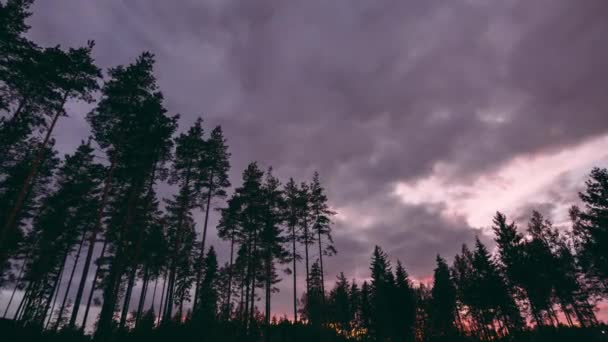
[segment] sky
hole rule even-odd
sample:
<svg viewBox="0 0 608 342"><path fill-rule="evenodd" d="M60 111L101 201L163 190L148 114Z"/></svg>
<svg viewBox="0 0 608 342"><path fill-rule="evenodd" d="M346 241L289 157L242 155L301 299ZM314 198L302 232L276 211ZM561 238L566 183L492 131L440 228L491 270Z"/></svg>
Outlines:
<svg viewBox="0 0 608 342"><path fill-rule="evenodd" d="M568 0L292 0L127 0L37 0L29 36L40 45L82 46L88 39L96 42L94 57L103 69L132 62L143 50L156 54L156 72L169 112L181 114L180 129L184 130L201 115L209 132L214 125L222 125L232 153L231 181L238 186L243 168L254 159L263 167L272 166L280 179L308 180L318 169L336 214L334 227L337 255L324 261L329 285L341 270L349 278L364 279L369 276L369 261L374 245L380 245L395 263L399 258L414 279L428 282L437 253L451 260L463 243L473 244L476 235L491 246L491 218L498 209L524 228L533 208L563 227L567 226L567 207L578 202L577 193L583 188L585 178L592 166L608 167L608 19L608 2L601 0L572 1ZM84 117L90 106L72 102L67 110L72 118L59 122L56 135L58 149L69 154L90 132ZM291 312L291 279L286 274L272 303L276 316ZM211 228L211 243L218 249L221 262L227 260L227 245L218 240ZM160 193L170 197L172 189L162 188ZM202 225L202 214L198 213L199 230Z"/></svg>

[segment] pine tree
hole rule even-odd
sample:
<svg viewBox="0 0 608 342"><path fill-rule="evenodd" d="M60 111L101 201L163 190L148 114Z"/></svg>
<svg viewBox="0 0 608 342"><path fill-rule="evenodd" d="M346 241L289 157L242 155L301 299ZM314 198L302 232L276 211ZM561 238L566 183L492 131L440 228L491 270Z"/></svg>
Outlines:
<svg viewBox="0 0 608 342"><path fill-rule="evenodd" d="M577 239L579 240L578 253L581 264L590 279L600 284L603 292L608 294L608 252L606 248L608 245L608 169L602 168L594 168L589 175L589 179L585 183L586 189L578 195L584 204L584 209L576 211L575 215L577 219Z"/></svg>
<svg viewBox="0 0 608 342"><path fill-rule="evenodd" d="M194 228L194 221L192 217L192 212L197 206L197 199L201 196L204 171L197 166L204 158L204 146L202 120L198 119L188 132L180 135L176 140L175 158L171 174L170 183L179 185L179 192L172 200L167 201L168 221L170 229L170 240L172 260L169 269L169 281L166 296L166 306L164 312L164 319L168 321L172 318L176 287L176 281L179 282L179 295L177 301L181 307L183 303L182 297L188 293L186 286L192 284L191 274L194 270L194 265L191 256L193 252L195 235ZM177 272L181 275L179 279Z"/></svg>
<svg viewBox="0 0 608 342"><path fill-rule="evenodd" d="M310 287L310 283L309 279L310 275L310 259L309 246L315 243L315 238L311 229L311 194L309 185L306 183L301 183L299 192L300 202L300 207L302 215L300 222L300 231L301 229L300 243L304 245L304 254L306 273L306 292L308 292Z"/></svg>
<svg viewBox="0 0 608 342"><path fill-rule="evenodd" d="M91 103L93 99L92 93L98 89L98 80L101 76L100 71L94 64L91 54L94 43L90 42L86 47L75 49L70 49L66 52L57 47L44 50L44 65L39 71L49 77L41 81L48 87L49 95L49 101L45 107L51 115L44 137L38 148L30 168L12 207L5 218L0 235L0 250L3 250L3 245L17 229L18 223L17 219L23 207L29 192L43 162L47 148L51 142L51 137L57 122L60 116L65 116L65 105L68 100L82 100ZM4 263L7 257L0 253L0 263Z"/></svg>
<svg viewBox="0 0 608 342"><path fill-rule="evenodd" d="M306 293L304 309L302 315L309 323L312 327L319 329L325 320L325 299L325 295L323 292L323 287L321 283L321 273L319 263L317 262L312 264L310 274L310 290Z"/></svg>
<svg viewBox="0 0 608 342"><path fill-rule="evenodd" d="M226 197L225 189L231 186L228 178L228 174L230 167L229 159L230 155L221 127L217 126L212 131L209 138L204 145L204 156L200 162L200 167L204 172L203 180L201 185L203 189L203 197L201 207L205 213L203 231L201 241L199 263L204 259L205 246L209 216L213 199ZM194 309L197 305L197 297L202 269L198 268L195 291Z"/></svg>
<svg viewBox="0 0 608 342"><path fill-rule="evenodd" d="M456 291L450 273L448 266L445 260L439 256L436 257L437 266L434 271L434 282L432 290L429 310L429 325L431 338L439 340L453 338L456 334L455 322L456 306Z"/></svg>
<svg viewBox="0 0 608 342"><path fill-rule="evenodd" d="M107 227L106 238L109 242L107 262L107 271L104 278L104 291L102 308L95 336L102 340L108 337L122 281L122 277L129 268L129 253L138 253L141 233L137 230L136 219L140 210L146 206L147 195L146 186L154 175L155 168L160 156L166 155L171 145L170 138L175 129L177 117L168 117L162 103L163 97L157 90L155 79L152 72L154 59L150 53L144 53L132 64L126 67L122 66L110 69L110 79L104 86L101 99L94 111L89 114L88 118L92 126L96 141L103 148L110 152L111 165L116 169L114 175L113 195L109 204L109 215L106 220Z"/></svg>
<svg viewBox="0 0 608 342"><path fill-rule="evenodd" d="M367 281L364 281L362 285L360 294L359 299L359 305L358 314L359 318L358 327L367 335L371 334L372 328L372 323L374 312L372 300L372 291L371 287Z"/></svg>
<svg viewBox="0 0 608 342"><path fill-rule="evenodd" d="M227 201L227 207L220 209L221 215L218 227L218 235L221 239L230 241L230 251L229 264L227 269L228 274L224 296L225 300L223 303L222 311L224 312L223 318L231 317L230 316L232 309L232 298L234 281L237 275L234 259L235 248L237 243L243 243L244 236L240 219L240 207L239 198L234 195Z"/></svg>
<svg viewBox="0 0 608 342"><path fill-rule="evenodd" d="M271 167L266 173L262 190L263 194L262 223L262 227L260 237L260 252L264 260L264 273L263 278L265 290L265 322L267 330L270 326L271 310L271 300L272 294L276 290L272 287L280 280L276 273L275 261L282 263L286 262L289 254L284 247L286 240L283 234L283 229L285 201L279 180L273 176Z"/></svg>
<svg viewBox="0 0 608 342"><path fill-rule="evenodd" d="M44 200L44 207L35 220L31 238L33 242L33 249L30 253L31 258L26 271L26 278L30 283L28 288L30 297L28 305L24 308L24 319L29 322L41 325L47 313L40 309L46 307L52 296L55 284L66 257L78 243L91 229L97 203L99 186L103 172L103 168L94 162L93 150L90 145L82 143L73 155L66 156L64 164L59 170L57 176L57 191ZM59 309L60 320L64 309Z"/></svg>
<svg viewBox="0 0 608 342"><path fill-rule="evenodd" d="M199 293L199 305L194 313L193 319L198 326L200 324L203 331L213 325L217 318L219 294L218 283L219 276L217 258L215 251L211 245L208 251L203 264L203 276L201 280L201 285Z"/></svg>
<svg viewBox="0 0 608 342"><path fill-rule="evenodd" d="M391 268L390 262L387 255L383 252L379 246L376 246L373 252L371 264L370 268L371 272L371 294L372 312L370 324L370 329L369 333L377 340L382 341L390 339L393 332L394 320L391 310L392 306L393 296L395 292L395 280Z"/></svg>
<svg viewBox="0 0 608 342"><path fill-rule="evenodd" d="M333 239L331 233L331 217L336 213L330 209L327 203L327 197L323 188L320 183L320 178L318 172L315 172L310 187L310 208L312 217L311 222L313 231L316 233L319 250L319 257L322 285L324 289L324 279L323 256L330 256L335 254L336 250L333 244ZM323 247L323 237L326 241Z"/></svg>
<svg viewBox="0 0 608 342"><path fill-rule="evenodd" d="M549 244L549 239L553 238L554 231L552 231L551 223L546 220L539 212L534 211L529 222L527 231L531 238L524 245L526 272L524 287L526 291L533 315L538 324L543 325L547 322L552 325L556 325L558 322L554 309L553 285L551 272L547 266L551 267L556 263Z"/></svg>
<svg viewBox="0 0 608 342"><path fill-rule="evenodd" d="M395 272L395 286L391 312L396 319L393 324L393 341L414 341L416 314L416 303L415 294L411 282L407 273L399 260L397 264Z"/></svg>
<svg viewBox="0 0 608 342"><path fill-rule="evenodd" d="M350 335L351 327L351 323L354 319L354 308L351 304L350 285L344 274L342 272L337 276L337 280L335 286L329 294L329 298L328 303L329 309L328 311L331 318L331 323L335 324L338 332L346 337Z"/></svg>
<svg viewBox="0 0 608 342"><path fill-rule="evenodd" d="M477 237L472 263L473 270L472 275L473 290L476 294L475 299L476 308L480 313L481 324L485 330L486 338L495 338L496 324L513 332L523 330L523 319L506 283L499 273L497 267L491 259L490 254L487 249ZM502 333L507 334L504 330Z"/></svg>
<svg viewBox="0 0 608 342"><path fill-rule="evenodd" d="M297 293L297 263L301 258L296 247L301 238L301 235L299 230L302 217L302 200L300 192L297 185L291 177L284 188L285 200L285 210L284 217L289 231L286 241L290 243L292 248L289 257L292 262L292 267L291 271L293 276L293 305L294 315L293 321L298 322Z"/></svg>
<svg viewBox="0 0 608 342"><path fill-rule="evenodd" d="M11 235L4 246L0 251L0 285L11 276L10 272L4 272L10 270L12 265L9 259L9 255L15 259L21 258L28 253L27 248L30 243L28 240L26 229L28 220L37 215L41 208L41 200L49 193L52 180L53 173L60 161L56 158L56 153L51 147L47 147L44 152L47 162L42 165L38 175L31 187L23 203L23 207L16 219L17 225L16 224L15 234ZM35 151L29 150L25 150L19 161L6 172L0 180L0 219L6 217L10 209L14 204L33 159L35 158Z"/></svg>

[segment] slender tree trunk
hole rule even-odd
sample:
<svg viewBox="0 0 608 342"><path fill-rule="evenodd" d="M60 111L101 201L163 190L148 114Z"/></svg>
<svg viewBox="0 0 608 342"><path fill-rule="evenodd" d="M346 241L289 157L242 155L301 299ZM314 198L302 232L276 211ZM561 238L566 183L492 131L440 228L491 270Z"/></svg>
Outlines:
<svg viewBox="0 0 608 342"><path fill-rule="evenodd" d="M251 300L250 313L249 318L250 322L255 319L254 315L255 311L254 312L255 304L255 284L257 268L256 258L257 254L257 229L254 229L253 245L252 254L252 258L253 264L252 271L251 284L252 282L251 291Z"/></svg>
<svg viewBox="0 0 608 342"><path fill-rule="evenodd" d="M81 330L83 331L85 330L89 312L90 312L90 308L92 301L96 288L97 280L100 275L101 268L98 264L91 284L91 287L87 301L83 318ZM103 244L101 253L99 259L101 259L105 256L105 252L108 244L108 240L106 239Z"/></svg>
<svg viewBox="0 0 608 342"><path fill-rule="evenodd" d="M120 329L124 328L132 294L132 290L135 283L136 274L140 260L141 253L144 237L144 230L142 227L139 232L135 246L135 251L131 267L131 271L127 291L127 295L125 299L124 305L127 311L127 312L123 309L120 322ZM148 192L144 206L143 213L146 214L153 200L153 189L155 181L156 171L158 162L155 160L148 187ZM136 326L138 322L141 314L141 308L139 305L136 316ZM142 286L142 295L145 296L144 292L145 290ZM143 278L147 277L147 266L145 272L146 274ZM147 285L146 278L143 285Z"/></svg>
<svg viewBox="0 0 608 342"><path fill-rule="evenodd" d="M171 265L169 271L169 284L167 292L167 298L166 305L165 318L171 320L172 316L174 290L176 278L177 256L178 256L182 241L182 232L183 220L189 207L189 192L183 200L182 207L180 212L176 229L176 249L173 257L171 261ZM185 185L186 188L189 189L189 185L191 174L191 161L189 161L188 166L188 170L186 174Z"/></svg>
<svg viewBox="0 0 608 342"><path fill-rule="evenodd" d="M240 303L239 308L239 314L241 321L244 321L245 317L245 313L244 315L245 309L245 272L243 271L241 275L240 293L240 297L239 299Z"/></svg>
<svg viewBox="0 0 608 342"><path fill-rule="evenodd" d="M206 206L204 222L200 253L199 260L199 265L197 268L196 280L195 285L195 291L193 307L193 311L196 311L197 306L198 302L198 293L201 279L202 271L201 267L203 263L204 259L205 251L205 246L208 223L210 208L210 204L212 196L212 186L210 183L210 188L206 197Z"/></svg>
<svg viewBox="0 0 608 342"><path fill-rule="evenodd" d="M233 274L233 264L234 244L235 240L234 233L233 231L231 239L230 254L228 281L227 292L227 298L225 306L225 320L228 320L230 318L231 308L232 280Z"/></svg>
<svg viewBox="0 0 608 342"><path fill-rule="evenodd" d="M183 322L183 306L185 298L185 292L187 291L182 291L181 295L180 296L180 302L178 314L178 318L180 323Z"/></svg>
<svg viewBox="0 0 608 342"><path fill-rule="evenodd" d="M245 330L247 330L249 311L249 306L250 302L249 298L250 296L251 274L251 262L252 256L251 249L252 251L251 244L251 240L247 243L247 260L246 271L244 279L245 283L245 299L243 317L244 322Z"/></svg>
<svg viewBox="0 0 608 342"><path fill-rule="evenodd" d="M144 277L142 285L142 289L140 295L140 297L137 310L135 324L136 328L141 318L142 313L144 309L145 297L146 299L147 292L149 273L147 264L144 269Z"/></svg>
<svg viewBox="0 0 608 342"><path fill-rule="evenodd" d="M97 235L101 230L103 218L103 215L108 198L114 171L116 166L116 158L112 157L110 168L104 183L101 201L96 220L95 226L89 237L88 248L77 293L75 299L69 325L72 329L75 325L88 275L89 270L92 260L96 243ZM91 295L94 291L95 281L99 273L96 271L91 288ZM107 240L106 238L102 250L102 258L106 248ZM83 324L83 330L86 323L86 318ZM87 304L87 314L89 305Z"/></svg>
<svg viewBox="0 0 608 342"><path fill-rule="evenodd" d="M74 275L76 270L86 235L86 230L82 235L74 262L65 292L61 307L59 312L58 317L53 329L56 331L63 316L63 313L66 305Z"/></svg>
<svg viewBox="0 0 608 342"><path fill-rule="evenodd" d="M28 257L27 256L24 260L23 264L21 265L19 273L16 280L15 286L10 297L9 302L8 302L3 315L3 318L6 318L8 312L14 298L16 292L22 279L22 277L27 261L26 261Z"/></svg>
<svg viewBox="0 0 608 342"><path fill-rule="evenodd" d="M95 335L95 339L104 340L110 336L112 321L116 304L118 290L120 286L121 280L127 266L126 253L125 255L126 242L124 236L119 236L117 242L116 253L110 266L106 283L103 295L103 302ZM137 196L143 184L136 182L129 191L129 198L127 202L127 209L124 221L121 226L124 231L131 226L137 204Z"/></svg>
<svg viewBox="0 0 608 342"><path fill-rule="evenodd" d="M309 238L307 221L305 218L304 223L304 235L305 255L306 276L306 293L308 294L310 289L309 278L309 250L308 252Z"/></svg>
<svg viewBox="0 0 608 342"><path fill-rule="evenodd" d="M48 300L44 312L46 317L48 314L48 320L45 326L46 330L52 319L53 313L55 306L58 295L59 297L59 292L65 266L69 253L67 251L64 255L63 261L61 266L57 277L54 283L52 292L54 296ZM52 298L52 304L50 307L50 315L49 312L49 305L51 302Z"/></svg>
<svg viewBox="0 0 608 342"><path fill-rule="evenodd" d="M572 318L570 312L569 308L566 305L562 304L561 303L562 311L566 318L569 327L573 327L574 326Z"/></svg>
<svg viewBox="0 0 608 342"><path fill-rule="evenodd" d="M325 296L324 277L323 260L322 245L321 234L319 230L318 233L318 237L319 257L320 264L321 278L321 286L323 295L322 300L323 298L323 303L325 303Z"/></svg>
<svg viewBox="0 0 608 342"><path fill-rule="evenodd" d="M296 244L296 240L295 225L291 226L292 233L293 265L293 298L294 316L293 321L294 323L298 321L297 312L297 274L296 270L297 260L296 255L297 257Z"/></svg>
<svg viewBox="0 0 608 342"><path fill-rule="evenodd" d="M27 306L27 302L29 301L31 285L31 283L29 283L24 292L24 295L21 300L19 305L13 317L13 320L16 321L21 320L20 318L20 314L25 310L23 309Z"/></svg>
<svg viewBox="0 0 608 342"><path fill-rule="evenodd" d="M158 282L159 277L157 276L155 280L155 281L152 300L151 307L151 308L154 313L155 308L154 307L155 305L156 293Z"/></svg>
<svg viewBox="0 0 608 342"><path fill-rule="evenodd" d="M266 342L270 341L270 327L271 305L271 285L272 261L272 257L269 250L266 260L266 273L265 296L265 339Z"/></svg>
<svg viewBox="0 0 608 342"><path fill-rule="evenodd" d="M62 99L61 106L54 114L51 124L46 133L43 141L40 145L33 161L28 175L17 196L14 204L6 220L0 233L0 251L4 250L4 244L12 231L15 227L15 222L19 213L30 190L32 184L35 179L39 168L42 163L46 148L59 118L64 111L64 106L67 99L68 93L66 92ZM8 256L4 251L0 255L0 264L3 264Z"/></svg>
<svg viewBox="0 0 608 342"><path fill-rule="evenodd" d="M125 328L126 320L129 313L130 303L131 301L132 291L134 287L137 270L138 269L133 266L129 275L126 291L120 318L119 325L119 329L121 330Z"/></svg>
<svg viewBox="0 0 608 342"><path fill-rule="evenodd" d="M164 306L163 308L164 302L166 288L167 276L167 270L165 270L163 278L163 284L161 294L161 298L159 308L158 321L157 325L158 324L159 326L163 318L164 310Z"/></svg>

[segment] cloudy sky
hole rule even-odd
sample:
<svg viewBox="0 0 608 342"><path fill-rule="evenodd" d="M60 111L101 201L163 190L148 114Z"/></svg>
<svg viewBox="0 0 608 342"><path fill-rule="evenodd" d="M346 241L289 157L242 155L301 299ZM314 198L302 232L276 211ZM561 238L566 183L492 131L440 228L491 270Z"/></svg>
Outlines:
<svg viewBox="0 0 608 342"><path fill-rule="evenodd" d="M278 176L306 180L318 169L326 186L332 206L339 212L335 220L335 239L339 254L328 261L328 280L341 270L349 277L367 278L370 254L375 244L381 245L393 260L400 259L415 279L429 279L437 252L451 259L463 243L471 243L476 235L489 242L488 228L494 211L501 210L523 226L533 207L558 223L566 223L566 208L577 200L577 193L592 165L608 167L608 2L601 0L572 1L568 0L292 0L115 0L93 1L71 0L39 0L33 10L31 37L41 45L79 46L91 39L96 41L95 58L102 68L128 63L146 49L156 54L158 79L170 112L180 113L182 130L202 115L208 127L222 124L233 156L231 178L238 185L242 168L255 159L264 167L273 166ZM68 152L89 133L84 117L88 107L81 104L70 104L71 119L60 122L56 136L60 150ZM273 305L276 314L290 313L290 283L284 281ZM224 261L227 254L224 244L212 238Z"/></svg>

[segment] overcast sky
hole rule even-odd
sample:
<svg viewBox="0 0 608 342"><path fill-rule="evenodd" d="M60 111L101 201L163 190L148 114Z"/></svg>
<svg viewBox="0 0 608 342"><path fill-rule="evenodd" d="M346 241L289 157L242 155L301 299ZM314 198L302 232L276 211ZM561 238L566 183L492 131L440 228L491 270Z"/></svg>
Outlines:
<svg viewBox="0 0 608 342"><path fill-rule="evenodd" d="M476 234L489 244L492 238L488 230L494 211L501 210L523 227L533 207L560 224L566 223L566 207L576 202L585 177L592 166L608 166L608 3L604 0L504 0L254 0L102 0L37 0L30 35L39 45L81 46L88 40L96 40L94 56L103 69L132 61L145 49L157 54L156 72L169 112L182 114L180 130L186 129L199 116L203 116L208 130L221 123L230 145L233 184L240 184L240 173L249 162L257 159L262 167L273 166L278 176L306 180L318 169L332 205L338 212L334 228L338 255L327 261L327 278L332 284L338 271L361 280L369 276L369 257L375 244L381 245L394 261L400 259L414 279L429 280L437 253L451 259L463 243L472 243ZM70 152L90 131L84 117L88 106L70 104L70 119L59 122L56 136L61 152ZM289 276L285 276L272 307L276 314L291 313ZM224 262L228 249L213 236L211 240Z"/></svg>

